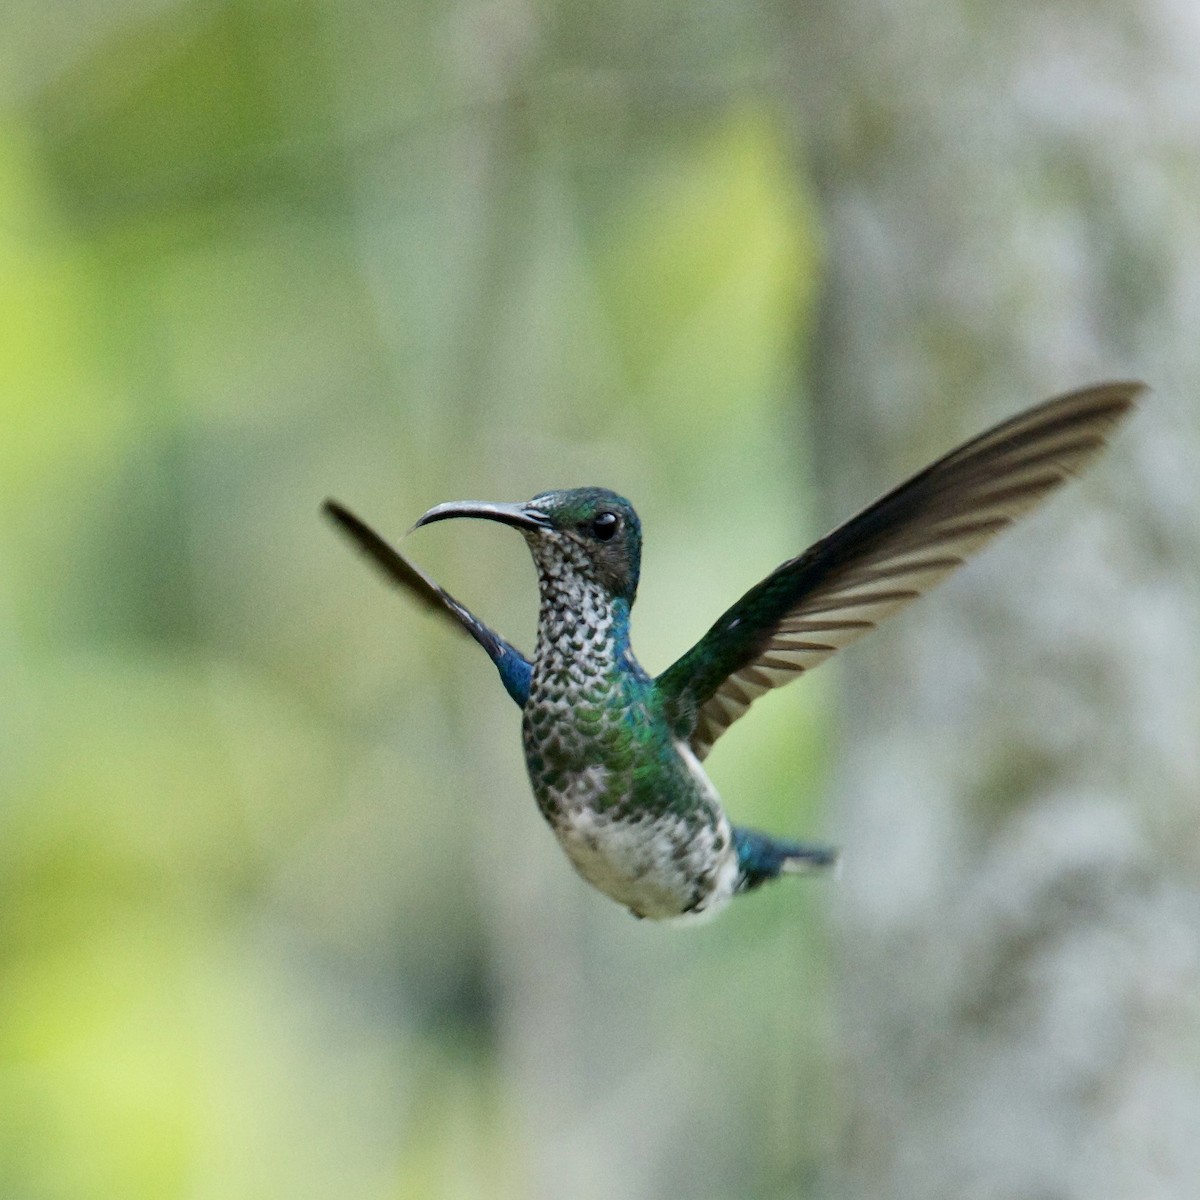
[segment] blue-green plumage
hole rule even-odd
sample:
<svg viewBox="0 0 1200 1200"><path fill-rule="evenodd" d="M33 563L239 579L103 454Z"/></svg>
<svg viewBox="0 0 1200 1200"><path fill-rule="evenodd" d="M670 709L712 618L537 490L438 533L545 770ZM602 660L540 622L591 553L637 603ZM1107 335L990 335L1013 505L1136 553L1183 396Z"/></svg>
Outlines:
<svg viewBox="0 0 1200 1200"><path fill-rule="evenodd" d="M506 689L522 710L522 737L531 784L540 810L581 876L639 916L662 919L716 911L733 895L785 874L826 867L837 859L829 847L782 841L760 832L732 827L700 762L718 737L763 692L790 680L856 639L955 569L965 558L1092 460L1141 389L1137 384L1107 384L1063 396L1019 415L951 452L767 577L727 611L692 649L656 678L644 671L630 649L629 617L636 596L641 552L641 525L629 501L603 488L543 492L525 504L457 502L436 506L416 524L470 516L508 524L523 533L537 568L540 596L537 646L530 661L339 504L327 502L326 511L397 583L471 635L491 657Z"/></svg>

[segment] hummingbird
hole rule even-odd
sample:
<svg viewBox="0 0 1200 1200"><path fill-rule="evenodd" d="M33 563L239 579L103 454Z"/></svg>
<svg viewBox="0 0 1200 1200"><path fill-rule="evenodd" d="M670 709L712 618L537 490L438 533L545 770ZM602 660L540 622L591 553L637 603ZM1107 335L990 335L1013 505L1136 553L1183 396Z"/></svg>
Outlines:
<svg viewBox="0 0 1200 1200"><path fill-rule="evenodd" d="M825 844L789 841L731 823L702 764L719 737L766 691L788 683L861 637L956 570L972 554L1092 462L1144 388L1137 382L1110 382L1065 394L1018 414L944 455L762 579L724 612L694 646L656 677L641 667L630 646L630 615L637 591L642 545L641 521L628 499L600 486L549 490L521 503L453 501L428 509L412 529L450 519L475 518L511 526L523 536L535 564L540 596L535 653L528 659L347 508L330 498L324 512L397 586L477 642L493 662L507 693L520 708L523 748L533 793L540 811L580 876L638 917L662 920L712 915L733 898L782 875L815 871L837 863L837 850Z"/></svg>

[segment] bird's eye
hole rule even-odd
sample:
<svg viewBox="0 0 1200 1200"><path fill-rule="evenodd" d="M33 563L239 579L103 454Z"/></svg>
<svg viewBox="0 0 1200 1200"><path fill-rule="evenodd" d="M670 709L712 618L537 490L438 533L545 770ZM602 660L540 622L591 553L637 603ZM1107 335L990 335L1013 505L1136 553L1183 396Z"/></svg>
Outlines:
<svg viewBox="0 0 1200 1200"><path fill-rule="evenodd" d="M597 515L590 524L590 531L597 540L604 541L611 540L619 528L620 521L618 516L611 512L605 511Z"/></svg>

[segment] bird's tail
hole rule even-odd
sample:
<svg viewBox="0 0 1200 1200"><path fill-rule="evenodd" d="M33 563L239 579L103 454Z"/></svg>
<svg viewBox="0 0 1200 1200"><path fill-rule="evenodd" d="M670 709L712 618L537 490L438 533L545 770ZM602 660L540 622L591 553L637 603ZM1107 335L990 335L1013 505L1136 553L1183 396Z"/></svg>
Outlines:
<svg viewBox="0 0 1200 1200"><path fill-rule="evenodd" d="M733 832L739 867L738 892L751 890L781 874L804 873L838 866L839 851L829 845L784 841L755 830L734 827Z"/></svg>

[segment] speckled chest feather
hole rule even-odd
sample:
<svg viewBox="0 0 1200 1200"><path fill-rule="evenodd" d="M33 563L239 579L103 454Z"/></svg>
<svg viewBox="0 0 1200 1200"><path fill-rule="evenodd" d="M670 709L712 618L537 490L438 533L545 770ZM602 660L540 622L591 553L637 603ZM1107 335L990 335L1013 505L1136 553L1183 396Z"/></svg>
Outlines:
<svg viewBox="0 0 1200 1200"><path fill-rule="evenodd" d="M538 805L576 869L593 884L638 915L662 917L713 911L731 896L738 873L730 828L711 783L690 751L672 737L667 723L651 710L658 702L651 682L634 659L628 647L628 605L612 599L590 575L588 557L581 551L543 555L533 546L541 584L538 642L529 697L523 712L523 740L529 774Z"/></svg>

